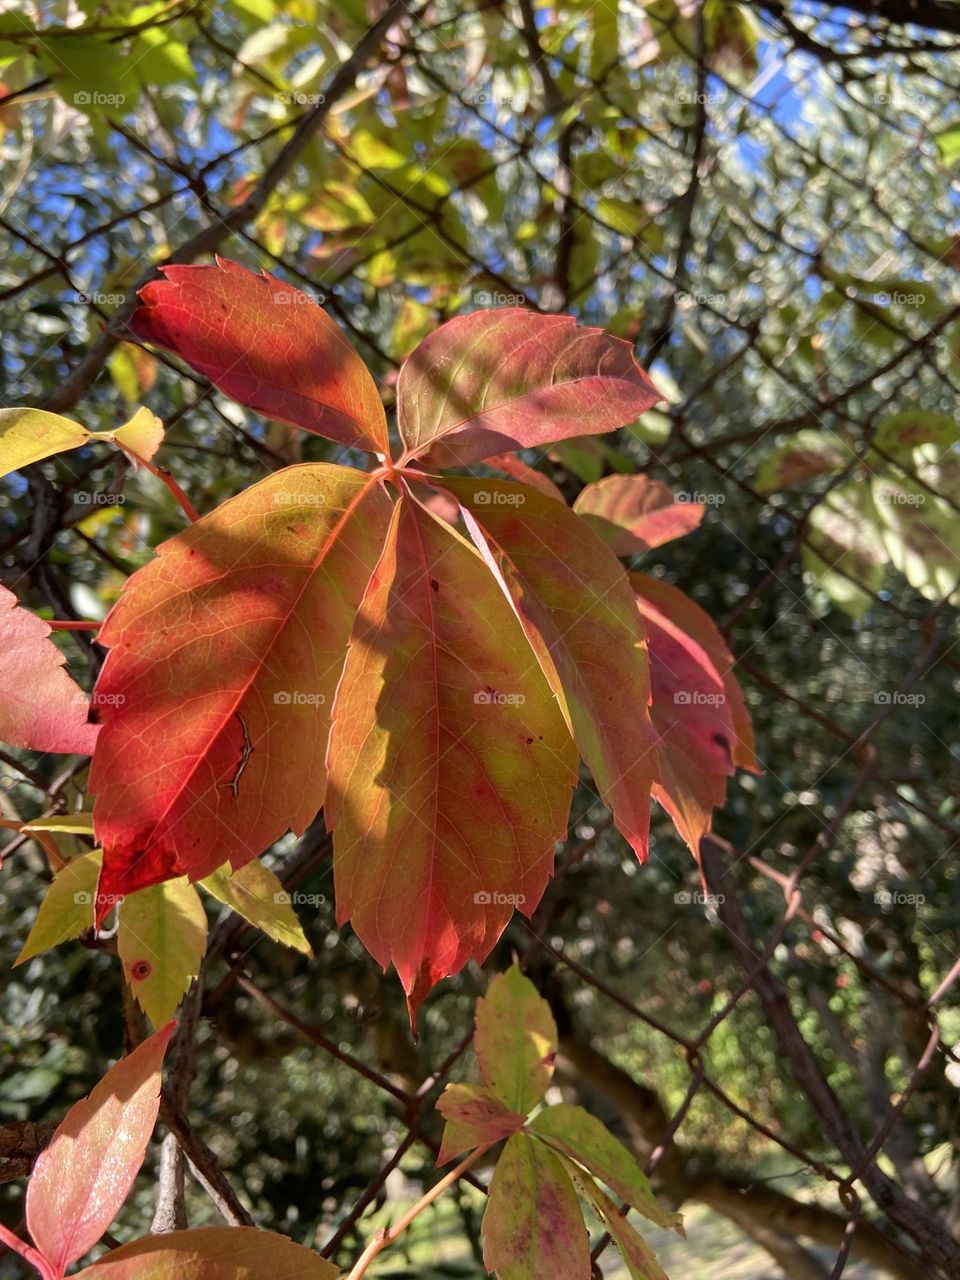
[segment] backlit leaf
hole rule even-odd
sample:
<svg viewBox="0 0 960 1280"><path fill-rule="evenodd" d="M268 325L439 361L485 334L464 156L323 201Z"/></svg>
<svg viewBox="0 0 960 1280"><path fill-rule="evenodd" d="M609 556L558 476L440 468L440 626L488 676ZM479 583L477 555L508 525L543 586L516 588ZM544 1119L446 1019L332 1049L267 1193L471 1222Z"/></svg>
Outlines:
<svg viewBox="0 0 960 1280"><path fill-rule="evenodd" d="M648 639L653 691L652 717L659 737L661 780L654 788L654 796L666 809L696 858L701 837L710 827L713 809L724 803L727 779L737 766L755 770L752 727L739 686L732 672L733 658L712 620L679 589L647 575L630 574Z"/></svg>
<svg viewBox="0 0 960 1280"><path fill-rule="evenodd" d="M26 1225L35 1244L60 1278L70 1264L85 1254L110 1227L140 1168L158 1114L162 1060L175 1026L171 1023L147 1039L132 1053L118 1062L83 1100L73 1105L48 1146L38 1158L27 1190Z"/></svg>
<svg viewBox="0 0 960 1280"><path fill-rule="evenodd" d="M461 1153L481 1145L485 1145L520 1131L523 1127L525 1116L508 1108L486 1087L470 1084L448 1084L437 1103L437 1108L445 1118L445 1123L441 1148L437 1158L438 1165L442 1165Z"/></svg>
<svg viewBox="0 0 960 1280"><path fill-rule="evenodd" d="M560 706L602 798L620 830L642 860L647 854L649 835L649 802L652 783L658 775L656 740L648 711L650 688L644 640L630 586L623 569L609 549L571 510L526 487L499 481L478 481L456 478L442 482L463 504L470 533L508 596Z"/></svg>
<svg viewBox="0 0 960 1280"><path fill-rule="evenodd" d="M802 429L791 436L787 441L765 457L753 483L758 492L765 494L780 492L794 487L820 475L836 473L857 460L857 456L841 438L828 430Z"/></svg>
<svg viewBox="0 0 960 1280"><path fill-rule="evenodd" d="M481 1226L484 1265L502 1280L588 1280L591 1273L588 1236L574 1187L558 1156L541 1143L520 1132L508 1140L496 1165Z"/></svg>
<svg viewBox="0 0 960 1280"><path fill-rule="evenodd" d="M126 897L120 907L117 949L130 990L156 1027L172 1016L200 967L206 947L207 919L197 891L184 877L140 890Z"/></svg>
<svg viewBox="0 0 960 1280"><path fill-rule="evenodd" d="M241 1226L237 1227L203 1227L147 1237L114 1250L80 1273L84 1280L335 1280L339 1272L335 1266L317 1254L276 1233Z"/></svg>
<svg viewBox="0 0 960 1280"><path fill-rule="evenodd" d="M540 1102L552 1078L557 1047L557 1028L548 1004L538 993L531 981L514 965L507 971L494 977L486 994L477 1004L474 1044L483 1081L495 1096L510 1110L526 1115Z"/></svg>
<svg viewBox="0 0 960 1280"><path fill-rule="evenodd" d="M568 1104L559 1104L542 1109L528 1126L528 1131L541 1138L557 1151L582 1165L626 1202L658 1226L681 1230L679 1216L664 1209L654 1195L647 1178L632 1155L609 1131L601 1121L580 1107Z"/></svg>
<svg viewBox="0 0 960 1280"><path fill-rule="evenodd" d="M148 459L155 454L163 438L163 424L150 410L142 408L125 424L113 431L91 432L80 424L59 415L29 408L0 409L0 476L19 470L36 461L98 441L115 444L133 451L139 456Z"/></svg>
<svg viewBox="0 0 960 1280"><path fill-rule="evenodd" d="M643 475L612 475L585 487L578 496L573 508L610 547L616 555L626 557L643 552L689 533L698 527L703 517L704 507L700 502L678 502L668 487Z"/></svg>
<svg viewBox="0 0 960 1280"><path fill-rule="evenodd" d="M98 727L87 722L88 698L63 668L64 656L50 638L50 627L28 610L19 606L13 593L0 585L0 741L19 747L48 752L91 754L97 739Z"/></svg>
<svg viewBox="0 0 960 1280"><path fill-rule="evenodd" d="M338 920L349 920L366 947L384 967L393 961L414 1011L429 987L473 958L485 958L517 906L529 916L542 895L553 864L555 842L565 835L576 759L564 723L508 605L477 553L457 532L406 497L396 507L384 550L361 605L337 695L328 755L329 784L326 818L334 833L335 882ZM559 504L543 497L543 505L560 510Z"/></svg>
<svg viewBox="0 0 960 1280"><path fill-rule="evenodd" d="M397 383L398 425L407 453L429 467L459 466L488 456L577 436L612 430L627 424L663 397L635 361L631 344L595 329L578 327L571 316L542 315L511 307L456 317L428 336L403 364Z"/></svg>
<svg viewBox="0 0 960 1280"><path fill-rule="evenodd" d="M310 956L313 952L290 902L290 896L274 873L258 859L232 873L228 867L222 867L201 881L202 886L217 899L230 907L244 919L276 941Z"/></svg>
<svg viewBox="0 0 960 1280"><path fill-rule="evenodd" d="M626 1217L591 1177L585 1175L574 1162L560 1155L561 1163L577 1190L589 1203L603 1226L616 1243L631 1280L668 1280L655 1255Z"/></svg>
<svg viewBox="0 0 960 1280"><path fill-rule="evenodd" d="M257 274L229 260L218 259L216 266L171 265L163 268L164 279L148 284L141 293L143 304L134 315L130 326L142 340L174 352L231 397L265 416L286 422L354 448L382 454L388 452L386 420L377 388L368 370L334 322L310 296L265 273Z"/></svg>
<svg viewBox="0 0 960 1280"><path fill-rule="evenodd" d="M15 962L17 965L68 940L78 937L94 926L94 899L102 861L102 854L99 849L70 860L55 876L40 906L35 922Z"/></svg>
<svg viewBox="0 0 960 1280"><path fill-rule="evenodd" d="M99 636L111 649L97 685L103 726L90 780L98 838L105 851L101 891L120 895L178 874L203 879L229 860L235 868L249 862L289 829L302 833L324 803L324 760L331 708L354 616L381 547L391 508L380 486L358 471L322 464L310 464L278 472L238 495L160 547L158 558L132 576Z"/></svg>

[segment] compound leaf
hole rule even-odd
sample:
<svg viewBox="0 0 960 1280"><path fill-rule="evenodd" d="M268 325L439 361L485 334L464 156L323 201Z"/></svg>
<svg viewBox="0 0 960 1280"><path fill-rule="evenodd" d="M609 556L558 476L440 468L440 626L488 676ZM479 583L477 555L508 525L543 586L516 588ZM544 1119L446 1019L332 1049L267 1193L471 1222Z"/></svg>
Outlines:
<svg viewBox="0 0 960 1280"><path fill-rule="evenodd" d="M483 1081L493 1094L510 1110L526 1115L540 1102L551 1080L557 1048L557 1028L548 1004L538 993L530 980L514 965L507 971L494 977L485 996L477 1002L475 1018L476 1027L474 1044Z"/></svg>

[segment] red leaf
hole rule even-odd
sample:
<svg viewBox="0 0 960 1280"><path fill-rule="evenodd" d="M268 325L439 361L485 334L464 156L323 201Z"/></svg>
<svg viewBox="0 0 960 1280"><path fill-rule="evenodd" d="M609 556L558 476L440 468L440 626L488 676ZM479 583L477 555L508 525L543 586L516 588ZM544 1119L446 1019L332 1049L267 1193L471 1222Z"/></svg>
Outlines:
<svg viewBox="0 0 960 1280"><path fill-rule="evenodd" d="M215 266L170 265L162 268L165 279L149 283L141 293L143 304L134 315L130 327L142 340L174 352L226 394L263 415L319 434L349 447L386 455L388 448L386 419L375 382L363 363L331 318L306 294L265 273L256 274L234 262L217 257Z"/></svg>
<svg viewBox="0 0 960 1280"><path fill-rule="evenodd" d="M87 722L88 698L63 668L64 656L50 638L50 627L28 610L19 606L13 593L0 585L0 740L17 747L48 752L91 754L97 739L98 726Z"/></svg>
<svg viewBox="0 0 960 1280"><path fill-rule="evenodd" d="M507 476L538 490L546 495L566 504L566 500L561 490L543 473L525 463L514 454L504 453L485 458L485 464L500 471Z"/></svg>
<svg viewBox="0 0 960 1280"><path fill-rule="evenodd" d="M442 483L462 501L469 530L510 600L602 797L619 829L643 861L648 851L651 785L658 774L656 736L649 716L650 686L643 635L626 573L610 551L570 509L525 487L506 482L445 478Z"/></svg>
<svg viewBox="0 0 960 1280"><path fill-rule="evenodd" d="M308 464L272 474L164 544L155 560L132 576L99 636L111 650L96 687L104 721L90 777L97 837L105 849L99 901L105 914L111 897L179 875L200 879L228 861L241 867L290 829L300 833L315 816L324 799L324 761L331 708L354 615L381 549L391 505L377 482L360 472L325 464Z"/></svg>
<svg viewBox="0 0 960 1280"><path fill-rule="evenodd" d="M713 808L724 804L727 779L738 766L756 772L751 721L732 670L734 660L711 618L679 589L647 575L630 574L640 613L647 630L653 692L652 718L660 737L661 784L654 787L654 797L666 808L695 857L699 856L699 840L710 828Z"/></svg>
<svg viewBox="0 0 960 1280"><path fill-rule="evenodd" d="M34 1242L60 1279L68 1266L89 1251L109 1227L125 1199L140 1168L159 1110L161 1065L175 1026L172 1022L115 1065L86 1098L74 1105L58 1128L49 1147L39 1156L29 1183L26 1204L27 1225Z"/></svg>
<svg viewBox="0 0 960 1280"><path fill-rule="evenodd" d="M565 835L575 769L572 745L559 712L507 602L476 552L460 535L405 496L397 506L383 553L361 605L336 699L328 756L329 788L326 817L333 830L337 919L350 921L364 945L385 968L392 960L407 992L412 1014L434 982L459 970L469 958L484 959L502 932L516 905L528 916L538 903L552 869L555 843Z"/></svg>
<svg viewBox="0 0 960 1280"><path fill-rule="evenodd" d="M405 460L415 458L433 469L459 466L493 455L582 435L613 430L628 423L663 398L634 359L631 345L598 329L578 327L572 317L538 314L518 308L507 308L456 317L427 337L405 361L396 384L398 425L406 451Z"/></svg>
<svg viewBox="0 0 960 1280"><path fill-rule="evenodd" d="M668 486L640 474L634 475L611 475L583 489L574 504L574 509L612 549L616 555L625 557L643 552L690 533L700 525L704 511L703 503L677 502Z"/></svg>

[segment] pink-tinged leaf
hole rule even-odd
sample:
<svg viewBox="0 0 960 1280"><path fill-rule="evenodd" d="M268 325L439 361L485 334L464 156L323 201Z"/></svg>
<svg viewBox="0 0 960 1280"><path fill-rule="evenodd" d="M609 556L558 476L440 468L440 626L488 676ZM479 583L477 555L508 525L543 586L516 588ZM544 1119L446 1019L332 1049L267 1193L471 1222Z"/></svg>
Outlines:
<svg viewBox="0 0 960 1280"><path fill-rule="evenodd" d="M290 829L302 833L324 803L324 762L331 709L355 613L383 544L392 506L378 482L353 469L310 463L276 473L238 495L159 548L158 558L132 576L99 635L110 651L96 688L103 726L90 777L97 837L104 848L102 900L181 875L200 880L228 861L238 869Z"/></svg>
<svg viewBox="0 0 960 1280"><path fill-rule="evenodd" d="M48 752L91 754L97 741L98 726L87 722L88 698L64 669L64 656L50 638L50 627L28 610L19 606L13 593L0 585L0 741L22 748Z"/></svg>
<svg viewBox="0 0 960 1280"><path fill-rule="evenodd" d="M601 1121L580 1107L568 1104L559 1104L544 1109L529 1123L528 1130L563 1155L577 1162L612 1190L622 1200L659 1226L672 1228L682 1234L681 1217L663 1208L656 1199L646 1176L632 1155L609 1131Z"/></svg>
<svg viewBox="0 0 960 1280"><path fill-rule="evenodd" d="M37 1160L27 1191L26 1220L32 1239L58 1278L96 1243L112 1223L138 1173L158 1115L162 1060L175 1027L173 1022L143 1042L133 1053L119 1061L84 1099L74 1105L56 1131L53 1140Z"/></svg>
<svg viewBox="0 0 960 1280"><path fill-rule="evenodd" d="M617 826L642 860L648 851L650 794L658 773L656 738L649 714L650 688L645 643L629 581L620 563L595 533L571 510L527 488L507 482L445 478L442 483L461 500L470 533L512 604L537 659L558 700L603 801L611 810Z"/></svg>
<svg viewBox="0 0 960 1280"><path fill-rule="evenodd" d="M265 416L318 434L349 447L386 455L388 448L386 419L376 384L366 367L336 325L310 296L265 273L257 274L231 261L218 258L215 266L172 265L162 268L164 278L146 285L141 294L143 304L131 320L131 329L144 341L173 352L229 396Z"/></svg>
<svg viewBox="0 0 960 1280"><path fill-rule="evenodd" d="M677 501L667 485L639 475L612 475L585 487L576 499L573 509L584 519L618 556L630 556L641 553L692 532L701 522L704 511L703 503Z"/></svg>
<svg viewBox="0 0 960 1280"><path fill-rule="evenodd" d="M148 1237L120 1247L80 1273L84 1280L337 1280L338 1268L315 1253L276 1233L251 1227L203 1227Z"/></svg>
<svg viewBox="0 0 960 1280"><path fill-rule="evenodd" d="M711 618L679 589L647 575L630 574L648 640L653 688L652 718L660 736L661 783L654 788L654 796L668 810L680 834L697 858L700 839L710 828L713 809L725 803L726 780L738 766L756 772L752 726L733 668L734 660Z"/></svg>
<svg viewBox="0 0 960 1280"><path fill-rule="evenodd" d="M566 728L512 612L475 550L454 530L405 496L395 509L387 542L361 605L335 702L328 757L327 823L333 830L337 919L350 920L361 941L384 968L392 961L408 994L411 1014L436 981L487 955L517 906L529 916L537 905L552 870L556 841L565 837L576 759Z"/></svg>
<svg viewBox="0 0 960 1280"><path fill-rule="evenodd" d="M520 1132L508 1140L499 1159L492 1179L481 1228L484 1264L489 1271L495 1271L500 1280L590 1280L589 1239L574 1187L558 1156L542 1144Z"/></svg>
<svg viewBox="0 0 960 1280"><path fill-rule="evenodd" d="M448 1084L436 1105L446 1121L440 1150L437 1159L437 1164L442 1165L458 1155L476 1147L489 1144L519 1131L523 1128L525 1116L509 1109L487 1088L470 1084Z"/></svg>
<svg viewBox="0 0 960 1280"><path fill-rule="evenodd" d="M477 1003L475 1019L476 1027L474 1044L483 1081L503 1105L525 1116L540 1102L552 1077L557 1049L557 1028L549 1006L515 964L507 971L494 977L485 996Z"/></svg>
<svg viewBox="0 0 960 1280"><path fill-rule="evenodd" d="M430 468L454 467L521 448L542 446L565 438L614 430L632 421L663 397L636 362L631 345L598 329L577 326L573 317L537 314L517 307L456 317L428 336L404 362L397 383L398 427L409 458L416 458Z"/></svg>
<svg viewBox="0 0 960 1280"><path fill-rule="evenodd" d="M653 1252L618 1207L589 1176L585 1175L575 1163L562 1155L558 1157L576 1189L591 1206L603 1226L616 1243L631 1280L669 1280Z"/></svg>

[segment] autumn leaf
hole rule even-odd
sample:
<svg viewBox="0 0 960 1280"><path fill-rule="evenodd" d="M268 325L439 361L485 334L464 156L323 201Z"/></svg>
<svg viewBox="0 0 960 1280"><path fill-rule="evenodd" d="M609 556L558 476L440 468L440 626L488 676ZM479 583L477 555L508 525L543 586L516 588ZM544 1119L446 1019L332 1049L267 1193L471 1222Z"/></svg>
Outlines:
<svg viewBox="0 0 960 1280"><path fill-rule="evenodd" d="M650 687L645 644L630 586L622 567L607 546L568 508L525 487L506 482L444 478L443 483L463 504L468 529L516 612L532 649L556 697L599 792L624 837L643 861L648 851L651 785L658 776L656 738L648 711Z"/></svg>
<svg viewBox="0 0 960 1280"><path fill-rule="evenodd" d="M710 828L713 809L724 804L727 779L738 766L757 773L751 721L733 671L733 658L713 621L679 589L650 576L636 573L629 575L648 639L653 691L652 717L659 736L661 779L652 793L670 814L679 833L697 858L700 839Z"/></svg>
<svg viewBox="0 0 960 1280"><path fill-rule="evenodd" d="M199 895L187 879L182 877L143 889L127 896L120 906L117 949L130 990L155 1026L159 1026L172 1016L200 967L206 947L207 920Z"/></svg>
<svg viewBox="0 0 960 1280"><path fill-rule="evenodd" d="M562 1103L544 1109L529 1123L528 1130L561 1154L577 1162L617 1194L619 1198L637 1210L658 1226L675 1228L682 1235L680 1216L664 1209L654 1196L648 1180L629 1151L613 1136L602 1122L581 1107Z"/></svg>
<svg viewBox="0 0 960 1280"><path fill-rule="evenodd" d="M607 544L617 556L626 557L641 553L694 531L700 525L704 511L703 503L678 501L667 486L644 475L611 475L584 487L572 507Z"/></svg>
<svg viewBox="0 0 960 1280"><path fill-rule="evenodd" d="M232 499L160 547L158 557L132 576L98 638L111 649L96 688L103 725L90 779L97 837L105 849L101 894L113 897L182 874L200 880L228 861L238 869L290 829L302 833L324 802L324 760L331 708L353 620L383 542L391 505L377 482L359 472L325 464L310 464L275 473Z"/></svg>
<svg viewBox="0 0 960 1280"><path fill-rule="evenodd" d="M509 1109L486 1087L470 1084L448 1084L437 1103L437 1108L446 1120L437 1164L442 1165L458 1154L482 1145L486 1145L520 1131L524 1124L524 1115Z"/></svg>
<svg viewBox="0 0 960 1280"><path fill-rule="evenodd" d="M117 445L131 456L148 460L153 457L163 440L163 423L150 410L142 408L125 424L113 431L91 432L80 424L59 415L31 408L0 409L0 476L19 470L32 463L98 441Z"/></svg>
<svg viewBox="0 0 960 1280"><path fill-rule="evenodd" d="M517 307L477 312L450 320L426 338L404 362L397 382L397 419L407 461L416 458L427 468L457 467L493 455L582 435L614 430L632 421L663 397L635 361L631 344L596 329L577 326L572 316L541 315Z"/></svg>
<svg viewBox="0 0 960 1280"><path fill-rule="evenodd" d="M102 851L95 850L71 860L57 872L40 906L36 919L14 964L18 965L68 940L78 937L94 927L94 900L102 862Z"/></svg>
<svg viewBox="0 0 960 1280"><path fill-rule="evenodd" d="M53 1269L55 1280L60 1280L69 1266L87 1252L107 1230L124 1201L141 1166L158 1113L161 1064L174 1027L172 1023L152 1035L127 1057L120 1060L95 1087L89 1096L73 1106L36 1162L26 1196L26 1221L33 1242Z"/></svg>
<svg viewBox="0 0 960 1280"><path fill-rule="evenodd" d="M48 752L91 754L97 739L98 727L87 722L88 698L63 668L64 656L50 638L50 627L29 611L19 606L13 593L0 585L0 740L17 747Z"/></svg>
<svg viewBox="0 0 960 1280"><path fill-rule="evenodd" d="M251 1227L203 1227L150 1236L115 1249L78 1274L85 1280L337 1280L338 1268L315 1253L276 1233Z"/></svg>
<svg viewBox="0 0 960 1280"><path fill-rule="evenodd" d="M557 1047L557 1028L548 1004L538 993L530 980L514 965L507 971L494 977L486 994L477 1004L475 1016L476 1028L474 1042L482 1079L493 1095L513 1111L526 1115L540 1102L552 1078Z"/></svg>
<svg viewBox="0 0 960 1280"><path fill-rule="evenodd" d="M175 353L233 399L266 416L319 434L346 446L379 454L388 453L386 418L374 379L338 327L310 296L265 273L256 274L234 262L217 257L216 265L168 265L162 269L164 279L148 284L141 293L143 304L131 320L131 328L142 340Z"/></svg>
<svg viewBox="0 0 960 1280"><path fill-rule="evenodd" d="M496 1165L481 1226L484 1265L502 1280L589 1280L591 1271L587 1233L574 1187L558 1156L523 1132L509 1138Z"/></svg>
<svg viewBox="0 0 960 1280"><path fill-rule="evenodd" d="M436 980L458 971L469 958L484 959L517 907L529 916L539 901L553 866L555 842L564 837L575 775L573 747L555 703L506 600L475 550L454 530L405 496L396 506L384 549L361 604L337 695L328 754L329 781L326 820L333 830L337 920L348 920L379 964L395 964L413 1011Z"/></svg>
<svg viewBox="0 0 960 1280"><path fill-rule="evenodd" d="M254 861L234 872L230 872L229 867L222 867L201 881L201 886L219 901L227 905L245 920L274 940L311 957L313 953L290 902L290 897L275 874L260 861Z"/></svg>
<svg viewBox="0 0 960 1280"><path fill-rule="evenodd" d="M573 1161L561 1155L559 1159L573 1184L594 1211L602 1225L616 1243L631 1280L668 1280L667 1275L660 1266L654 1253L618 1207L595 1182Z"/></svg>

